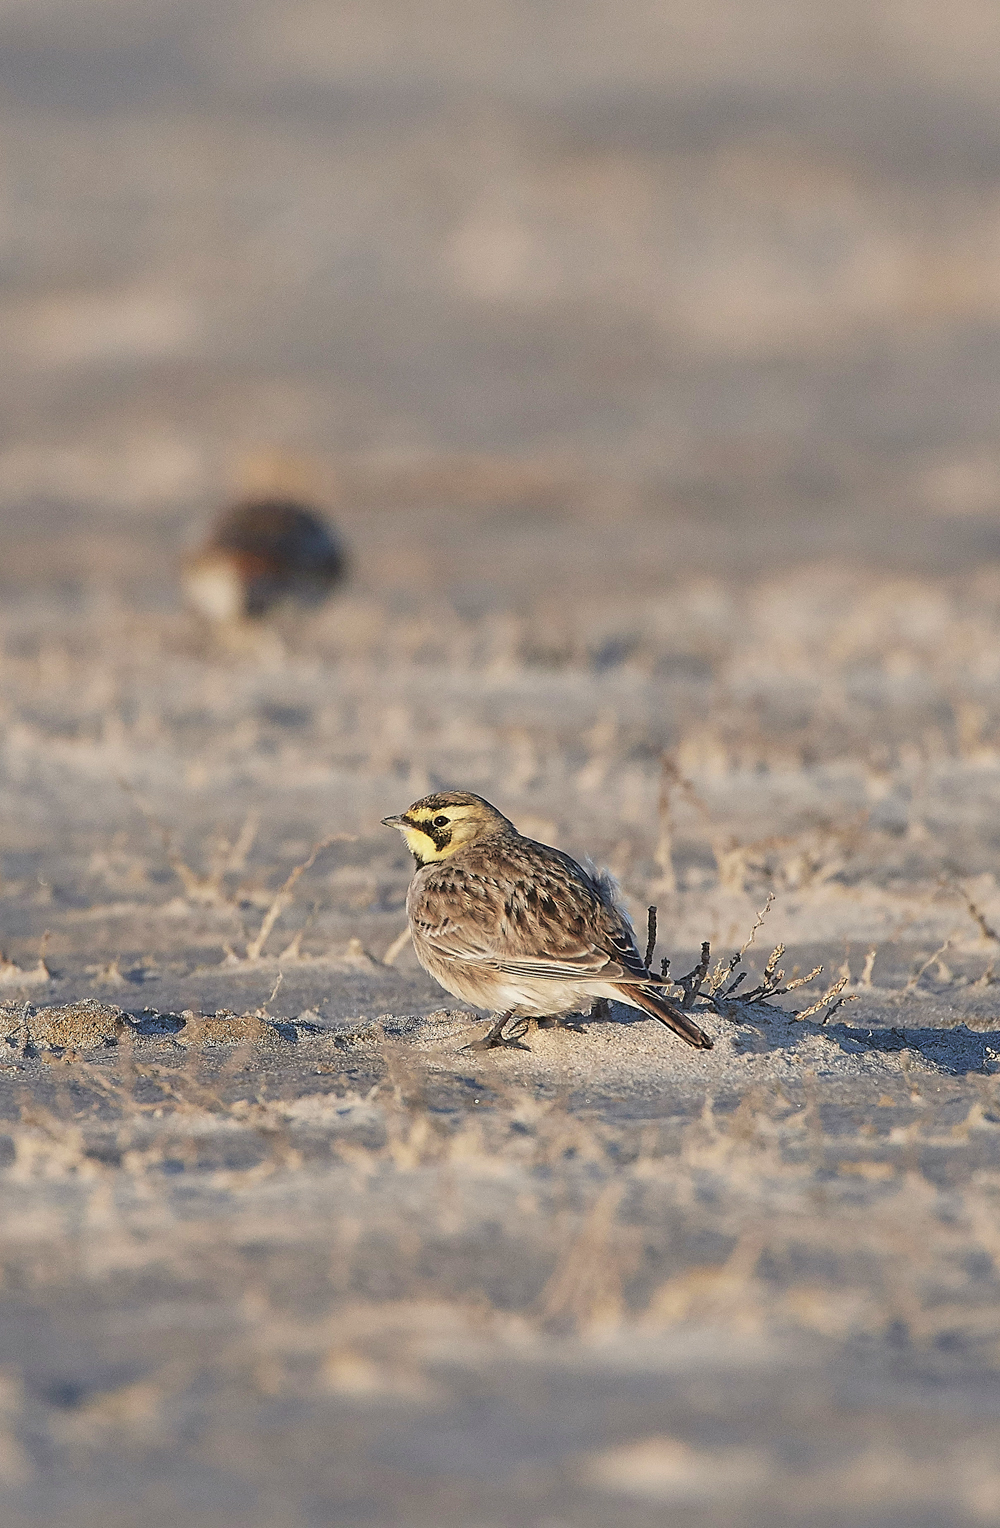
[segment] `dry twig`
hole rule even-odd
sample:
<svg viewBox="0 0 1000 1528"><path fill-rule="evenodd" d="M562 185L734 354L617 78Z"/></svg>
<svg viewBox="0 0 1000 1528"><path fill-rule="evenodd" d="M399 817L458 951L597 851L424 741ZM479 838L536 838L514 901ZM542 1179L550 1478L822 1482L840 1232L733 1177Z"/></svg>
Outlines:
<svg viewBox="0 0 1000 1528"><path fill-rule="evenodd" d="M408 924L400 934L393 940L383 956L382 963L387 966L393 966L396 960L410 942L410 932Z"/></svg>
<svg viewBox="0 0 1000 1528"><path fill-rule="evenodd" d="M647 909L647 942L644 960L644 966L649 970L655 949L657 934L657 905L650 905Z"/></svg>
<svg viewBox="0 0 1000 1528"><path fill-rule="evenodd" d="M945 952L951 945L955 936L953 933L945 940L943 944L928 957L910 977L902 990L904 994L914 990L917 986L921 978L931 966L943 956Z"/></svg>
<svg viewBox="0 0 1000 1528"><path fill-rule="evenodd" d="M335 841L354 841L355 835L339 833L329 835L315 844L308 857L293 869L273 899L263 919L256 938L248 942L246 949L246 959L253 962L259 959L264 946L278 919L291 899L295 885L303 873L311 867L321 852Z"/></svg>
<svg viewBox="0 0 1000 1528"><path fill-rule="evenodd" d="M987 921L982 911L974 901L963 885L956 879L946 877L942 877L942 884L960 898L964 903L970 915L979 928L983 937L995 943L1000 944L1000 934Z"/></svg>
<svg viewBox="0 0 1000 1528"><path fill-rule="evenodd" d="M739 991L749 972L736 970L769 908L770 901L760 914L744 946L725 965L720 961L707 988L703 986L707 975L711 952L709 942L703 942L700 961L694 969L674 984L682 988L681 1007L691 1010L700 999L701 1011L713 1011L723 1018L733 1018L733 1008L750 1009L760 1017L778 1016L799 1021L828 1008L821 1022L825 1024L843 1003L856 1000L854 996L840 996L849 979L843 975L813 1004L801 1011L781 1009L774 1004L773 999L786 995L812 982L823 971L821 965L802 975L785 980L785 972L779 965L785 949L783 944L776 945L767 961L760 982L748 992Z"/></svg>

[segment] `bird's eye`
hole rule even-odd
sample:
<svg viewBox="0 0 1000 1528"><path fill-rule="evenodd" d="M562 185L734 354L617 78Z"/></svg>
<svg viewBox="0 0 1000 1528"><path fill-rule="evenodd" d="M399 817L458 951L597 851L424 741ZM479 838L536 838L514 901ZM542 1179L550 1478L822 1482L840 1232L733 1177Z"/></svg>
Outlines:
<svg viewBox="0 0 1000 1528"><path fill-rule="evenodd" d="M449 821L448 817L444 815L438 815L433 820L433 826L440 827L448 825Z"/></svg>

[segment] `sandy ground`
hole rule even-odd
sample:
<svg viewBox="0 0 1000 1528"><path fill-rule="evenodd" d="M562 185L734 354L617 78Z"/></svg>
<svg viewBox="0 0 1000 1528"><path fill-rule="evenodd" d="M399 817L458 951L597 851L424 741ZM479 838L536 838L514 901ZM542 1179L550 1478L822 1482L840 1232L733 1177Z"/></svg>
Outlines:
<svg viewBox="0 0 1000 1528"><path fill-rule="evenodd" d="M260 4L61 6L4 6L3 441L0 445L0 1515L6 1528L559 1528L813 1524L842 1528L1000 1524L1000 456L996 441L997 18L969 1L941 18L918 7L698 7L494 7L462 11ZM526 1033L524 1051L464 1051L483 1025L424 977L401 938L409 861L380 818L440 785L481 790L529 833L612 866L641 932L655 902L661 955L682 976L710 940L713 1052L696 1055L630 1012ZM320 496L351 546L352 580L323 610L223 640L181 608L176 559L226 491L277 484ZM784 982L823 973L767 1005L750 998L776 945ZM722 973L753 932L737 992Z"/></svg>

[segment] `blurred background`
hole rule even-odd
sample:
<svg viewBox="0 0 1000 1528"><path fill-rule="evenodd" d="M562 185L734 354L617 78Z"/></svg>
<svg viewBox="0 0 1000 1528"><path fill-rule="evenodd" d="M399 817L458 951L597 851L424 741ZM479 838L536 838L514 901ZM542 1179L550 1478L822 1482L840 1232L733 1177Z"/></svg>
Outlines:
<svg viewBox="0 0 1000 1528"><path fill-rule="evenodd" d="M610 578L841 554L905 567L952 567L1000 550L996 381L1000 356L1000 12L987 0L870 4L521 0L480 3L290 0L6 0L0 9L2 326L0 493L5 598L38 581L73 587L128 579L129 600L151 606L177 598L164 572L191 529L231 493L283 485L319 496L350 527L362 582L425 579L458 592L512 596L537 563L504 574L509 548L559 520L545 548L581 592ZM597 555L566 532L566 518L612 534Z"/></svg>

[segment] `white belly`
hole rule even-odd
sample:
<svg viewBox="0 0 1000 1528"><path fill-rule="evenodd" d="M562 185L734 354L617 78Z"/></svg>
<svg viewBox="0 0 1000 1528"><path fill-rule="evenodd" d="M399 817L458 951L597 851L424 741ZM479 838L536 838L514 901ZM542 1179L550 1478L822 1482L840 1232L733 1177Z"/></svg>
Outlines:
<svg viewBox="0 0 1000 1528"><path fill-rule="evenodd" d="M555 1017L577 1012L588 1012L596 996L618 996L610 986L594 981L565 981L550 979L510 976L484 966L445 961L434 952L427 952L415 938L414 948L420 963L437 982L454 996L488 1011L496 1013L510 1012L525 1017Z"/></svg>

